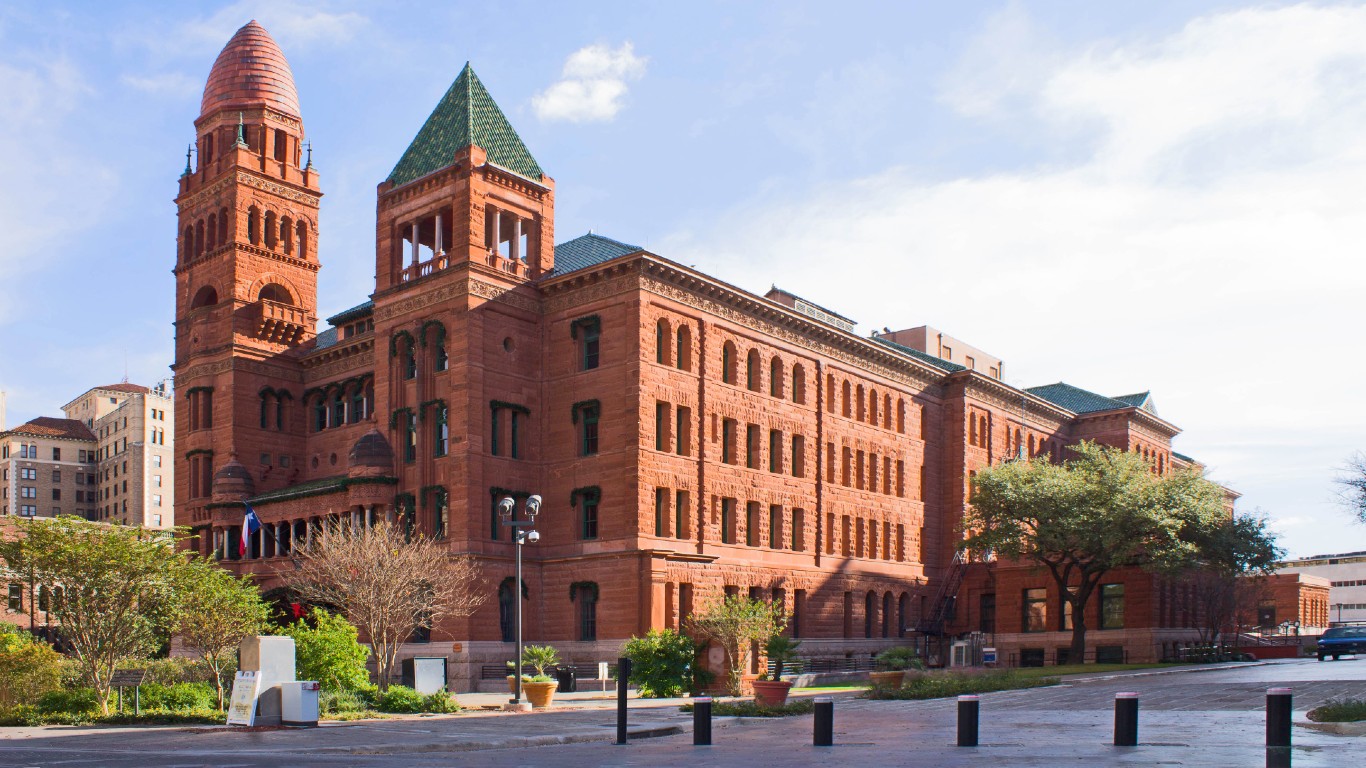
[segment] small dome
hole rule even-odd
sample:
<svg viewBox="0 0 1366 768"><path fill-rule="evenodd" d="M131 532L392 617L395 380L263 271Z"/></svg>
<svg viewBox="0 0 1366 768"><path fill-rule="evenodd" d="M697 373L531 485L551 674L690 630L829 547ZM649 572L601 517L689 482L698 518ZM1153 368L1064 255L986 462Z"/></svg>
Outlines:
<svg viewBox="0 0 1366 768"><path fill-rule="evenodd" d="M233 457L214 474L212 486L212 495L217 497L245 498L254 495L254 482L249 470Z"/></svg>
<svg viewBox="0 0 1366 768"><path fill-rule="evenodd" d="M208 77L202 99L201 117L223 109L267 106L301 119L297 92L289 65L282 51L262 26L253 20L237 31L218 56Z"/></svg>
<svg viewBox="0 0 1366 768"><path fill-rule="evenodd" d="M394 465L394 453L386 438L376 429L372 429L358 439L350 451L349 456L349 461L352 474L368 469L381 470L386 473L392 472Z"/></svg>

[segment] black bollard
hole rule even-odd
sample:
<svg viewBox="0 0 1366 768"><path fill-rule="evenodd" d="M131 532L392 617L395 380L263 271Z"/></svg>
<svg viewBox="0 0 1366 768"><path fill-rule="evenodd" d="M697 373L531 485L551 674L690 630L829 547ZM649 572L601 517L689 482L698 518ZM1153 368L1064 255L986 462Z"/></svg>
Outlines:
<svg viewBox="0 0 1366 768"><path fill-rule="evenodd" d="M1266 747L1291 747L1292 689L1287 687L1269 688L1266 695Z"/></svg>
<svg viewBox="0 0 1366 768"><path fill-rule="evenodd" d="M693 705L694 709L694 734L693 745L698 746L712 746L712 698L705 696L694 697Z"/></svg>
<svg viewBox="0 0 1366 768"><path fill-rule="evenodd" d="M823 696L815 698L814 713L813 746L833 746L833 701L831 697Z"/></svg>
<svg viewBox="0 0 1366 768"><path fill-rule="evenodd" d="M979 743L979 725L980 703L979 697L975 695L960 695L958 699L958 720L957 747L976 747Z"/></svg>
<svg viewBox="0 0 1366 768"><path fill-rule="evenodd" d="M1117 692L1115 696L1115 708L1113 745L1118 746L1138 746L1138 711L1139 701L1137 692Z"/></svg>
<svg viewBox="0 0 1366 768"><path fill-rule="evenodd" d="M615 744L624 746L627 742L627 691L629 678L631 670L631 660L622 656L618 661L618 668L617 683L618 687L617 708L616 740Z"/></svg>

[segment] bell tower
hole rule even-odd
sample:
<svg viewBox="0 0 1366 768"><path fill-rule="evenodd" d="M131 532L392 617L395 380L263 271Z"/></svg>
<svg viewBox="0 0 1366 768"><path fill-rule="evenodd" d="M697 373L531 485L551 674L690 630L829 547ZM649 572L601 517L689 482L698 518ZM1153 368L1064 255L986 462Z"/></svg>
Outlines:
<svg viewBox="0 0 1366 768"><path fill-rule="evenodd" d="M237 454L253 458L255 446L297 439L287 434L255 434L256 418L244 412L257 407L257 391L271 382L301 381L295 350L315 336L317 298L319 181L307 146L296 87L286 57L264 28L253 20L237 31L215 60L206 83L199 116L195 121L196 139L187 155L177 194L176 333L177 436L177 505L194 528L207 521L214 472ZM269 424L261 417L262 426L289 432L289 424Z"/></svg>

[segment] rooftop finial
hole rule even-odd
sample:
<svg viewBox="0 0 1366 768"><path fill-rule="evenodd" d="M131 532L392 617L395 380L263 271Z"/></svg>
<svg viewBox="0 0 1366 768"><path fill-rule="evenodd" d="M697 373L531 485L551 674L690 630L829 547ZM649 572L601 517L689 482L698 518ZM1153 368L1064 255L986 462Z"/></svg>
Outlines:
<svg viewBox="0 0 1366 768"><path fill-rule="evenodd" d="M305 170L311 169L312 165L311 154L312 154L311 141L307 141L305 144L306 154L306 163Z"/></svg>
<svg viewBox="0 0 1366 768"><path fill-rule="evenodd" d="M237 126L235 147L248 148L244 138L244 132L243 113L239 111L239 120Z"/></svg>
<svg viewBox="0 0 1366 768"><path fill-rule="evenodd" d="M186 164L183 175L188 175L192 173L191 162L191 156L194 146L193 142L187 145Z"/></svg>

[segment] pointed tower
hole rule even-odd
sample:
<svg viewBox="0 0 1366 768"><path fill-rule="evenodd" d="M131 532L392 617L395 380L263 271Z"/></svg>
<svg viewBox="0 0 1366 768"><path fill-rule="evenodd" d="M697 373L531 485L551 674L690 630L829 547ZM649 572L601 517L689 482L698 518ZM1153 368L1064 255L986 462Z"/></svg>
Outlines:
<svg viewBox="0 0 1366 768"><path fill-rule="evenodd" d="M380 184L377 223L377 295L452 266L467 265L518 283L553 270L553 180L547 177L467 62L385 181Z"/></svg>
<svg viewBox="0 0 1366 768"><path fill-rule="evenodd" d="M264 385L301 379L292 351L313 337L317 302L317 227L320 193L316 171L304 158L304 129L292 72L280 48L254 20L237 31L218 56L207 79L199 117L195 120L196 140L179 181L176 274L176 385L182 396L177 401L177 504L193 527L207 522L215 472L237 451L249 451L256 443L290 441L289 436L255 434L256 417L246 412L258 407L257 393ZM288 432L289 423L268 425Z"/></svg>

